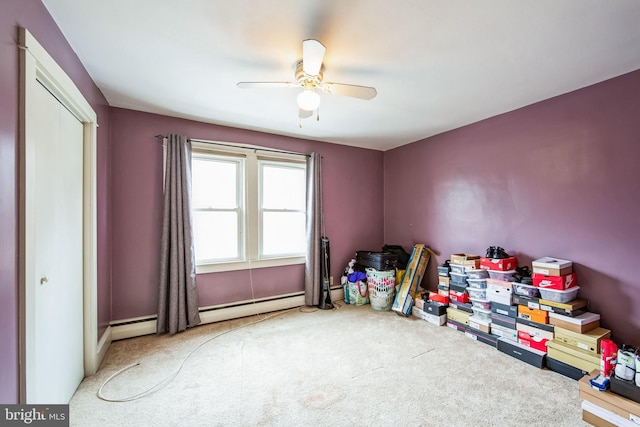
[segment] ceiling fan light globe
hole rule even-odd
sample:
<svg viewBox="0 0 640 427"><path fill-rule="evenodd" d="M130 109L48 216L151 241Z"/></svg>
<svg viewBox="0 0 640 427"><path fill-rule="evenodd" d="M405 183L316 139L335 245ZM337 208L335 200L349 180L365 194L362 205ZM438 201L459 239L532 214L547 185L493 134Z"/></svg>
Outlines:
<svg viewBox="0 0 640 427"><path fill-rule="evenodd" d="M306 89L298 95L297 100L298 105L300 109L308 111L312 111L318 108L320 101L320 96L313 90Z"/></svg>

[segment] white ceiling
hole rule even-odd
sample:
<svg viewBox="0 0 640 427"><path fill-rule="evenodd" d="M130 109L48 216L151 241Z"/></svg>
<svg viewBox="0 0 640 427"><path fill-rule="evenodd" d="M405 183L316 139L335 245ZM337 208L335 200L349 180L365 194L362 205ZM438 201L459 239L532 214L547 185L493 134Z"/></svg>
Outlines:
<svg viewBox="0 0 640 427"><path fill-rule="evenodd" d="M640 0L628 0L318 0L42 0L89 73L112 106L285 135L382 150L393 148L636 70L640 68ZM241 89L235 86L238 81L294 81L294 67L301 57L302 39L315 38L326 46L323 80L375 87L379 95L369 101L321 93L320 121L305 119L300 129L295 95L302 89Z"/></svg>

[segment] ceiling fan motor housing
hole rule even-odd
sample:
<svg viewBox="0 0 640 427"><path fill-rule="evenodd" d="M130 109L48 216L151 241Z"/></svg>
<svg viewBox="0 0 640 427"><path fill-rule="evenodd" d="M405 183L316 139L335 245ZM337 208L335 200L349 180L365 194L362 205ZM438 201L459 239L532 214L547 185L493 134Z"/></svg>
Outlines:
<svg viewBox="0 0 640 427"><path fill-rule="evenodd" d="M303 88L308 89L314 89L322 82L323 74L322 68L318 73L318 75L310 75L304 72L303 67L303 61L301 60L296 63L295 77L297 81Z"/></svg>

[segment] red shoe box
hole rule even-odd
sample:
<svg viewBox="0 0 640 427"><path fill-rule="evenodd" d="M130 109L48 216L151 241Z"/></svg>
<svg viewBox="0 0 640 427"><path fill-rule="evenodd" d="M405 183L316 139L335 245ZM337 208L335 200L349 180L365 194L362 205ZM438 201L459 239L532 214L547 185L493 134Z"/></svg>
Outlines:
<svg viewBox="0 0 640 427"><path fill-rule="evenodd" d="M439 293L435 292L429 292L429 300L432 301L445 305L449 305L449 297L447 296L440 295Z"/></svg>
<svg viewBox="0 0 640 427"><path fill-rule="evenodd" d="M461 292L457 291L451 289L449 292L449 298L453 301L455 301L461 303L469 303L470 301L469 296L470 295L465 292Z"/></svg>
<svg viewBox="0 0 640 427"><path fill-rule="evenodd" d="M547 339L538 337L531 336L531 335L524 331L518 331L518 342L523 345L543 352L547 354L547 349L546 345Z"/></svg>
<svg viewBox="0 0 640 427"><path fill-rule="evenodd" d="M533 285L537 287L561 290L565 290L569 288L573 287L577 285L577 280L576 273L572 273L564 276L547 276L542 274L532 273Z"/></svg>
<svg viewBox="0 0 640 427"><path fill-rule="evenodd" d="M481 258L480 263L480 268L484 269L493 270L498 270L502 271L515 270L517 265L517 258L512 256L507 258L502 259L486 258Z"/></svg>

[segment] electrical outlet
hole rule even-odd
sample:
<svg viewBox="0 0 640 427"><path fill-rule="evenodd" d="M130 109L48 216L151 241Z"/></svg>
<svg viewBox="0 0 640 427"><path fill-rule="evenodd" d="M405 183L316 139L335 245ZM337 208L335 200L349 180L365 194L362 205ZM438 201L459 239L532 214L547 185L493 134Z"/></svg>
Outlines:
<svg viewBox="0 0 640 427"><path fill-rule="evenodd" d="M329 280L330 282L330 286L333 286L334 282L333 276L330 276Z"/></svg>

